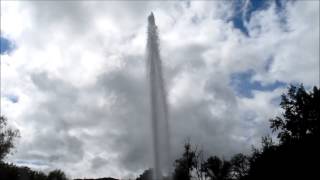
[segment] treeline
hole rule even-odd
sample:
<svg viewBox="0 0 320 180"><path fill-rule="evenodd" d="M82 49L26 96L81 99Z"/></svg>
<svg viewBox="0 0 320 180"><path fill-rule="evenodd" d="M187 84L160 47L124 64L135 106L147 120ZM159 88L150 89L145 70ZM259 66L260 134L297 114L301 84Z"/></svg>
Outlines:
<svg viewBox="0 0 320 180"><path fill-rule="evenodd" d="M183 155L174 162L174 169L171 176L166 178L174 180L254 180L292 180L296 179L303 180L319 179L319 170L320 150L319 146L320 138L320 91L316 86L308 93L303 86L290 86L288 89L287 93L282 95L280 105L283 110L282 115L269 120L272 131L277 137L277 143L274 142L270 136L262 137L262 144L261 148L253 148L251 155L245 155L240 153L235 155L228 160L222 159L216 156L210 156L204 160L203 152L189 142L185 143ZM149 180L152 176L152 170L148 169L135 180Z"/></svg>
<svg viewBox="0 0 320 180"><path fill-rule="evenodd" d="M20 167L13 164L9 164L2 162L0 162L0 179L3 180L68 180L68 179L63 171L59 170L54 170L46 174L40 171L33 170L27 167Z"/></svg>

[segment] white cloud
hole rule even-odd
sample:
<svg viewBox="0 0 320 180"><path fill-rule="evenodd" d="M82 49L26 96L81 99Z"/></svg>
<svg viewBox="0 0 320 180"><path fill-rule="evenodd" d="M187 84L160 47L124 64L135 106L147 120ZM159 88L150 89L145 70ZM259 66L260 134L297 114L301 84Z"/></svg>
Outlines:
<svg viewBox="0 0 320 180"><path fill-rule="evenodd" d="M268 119L279 113L278 105L273 102L285 90L281 87L271 91L253 91L253 98L238 96L230 83L231 74L242 72L251 69L256 72L251 80L258 80L262 84L271 84L278 80L286 83L301 82L309 86L319 83L319 7L316 1L301 1L285 3L285 9L280 16L273 5L266 9L255 12L246 24L250 37L246 36L228 20L234 15L232 3L223 3L218 1L206 2L153 2L148 3L118 2L1 2L1 33L16 43L17 47L10 55L1 55L1 94L10 93L19 96L19 103L13 103L1 95L1 112L8 117L12 124L21 131L21 137L14 155L9 157L9 161L38 164L44 169L62 168L72 177L91 177L113 176L117 178L130 176L150 166L150 134L148 96L145 73L145 65L146 17L151 11L155 13L161 39L161 48L170 105L170 118L173 159L180 152L185 139L190 137L193 142L203 146L205 151L226 157L238 152L248 152L253 144L258 142L261 136L268 134ZM271 57L273 59L269 69L265 69ZM284 16L286 23L281 22Z"/></svg>

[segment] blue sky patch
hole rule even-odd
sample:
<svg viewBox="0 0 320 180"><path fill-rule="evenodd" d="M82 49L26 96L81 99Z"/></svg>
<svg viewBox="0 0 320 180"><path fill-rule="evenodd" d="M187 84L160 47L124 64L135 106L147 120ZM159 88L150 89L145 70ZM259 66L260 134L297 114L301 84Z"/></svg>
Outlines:
<svg viewBox="0 0 320 180"><path fill-rule="evenodd" d="M0 54L8 54L13 51L14 47L14 43L8 39L4 37L0 37Z"/></svg>
<svg viewBox="0 0 320 180"><path fill-rule="evenodd" d="M264 91L271 91L275 89L280 87L284 87L286 84L286 83L278 81L275 82L271 84L266 85L262 85L261 82L257 81L252 81L252 76L256 73L252 70L250 70L243 72L239 73L235 73L231 75L231 85L234 89L238 95L250 98L254 97L253 96L252 92L253 90Z"/></svg>
<svg viewBox="0 0 320 180"><path fill-rule="evenodd" d="M250 0L249 6L248 6L246 10L244 10L245 0L235 0L234 3L234 11L235 13L232 19L229 20L233 23L234 27L240 30L247 36L249 36L249 34L248 30L245 26L245 22L249 21L251 17L252 14L256 11L267 9L270 5L270 2L275 2L278 14L284 9L284 4L285 0L276 0L272 1L260 0Z"/></svg>
<svg viewBox="0 0 320 180"><path fill-rule="evenodd" d="M30 166L34 167L32 166L41 167L46 167L49 165L43 161L37 160L18 160L14 162L18 164L18 165L25 166Z"/></svg>
<svg viewBox="0 0 320 180"><path fill-rule="evenodd" d="M232 20L234 27L238 29L247 36L249 36L249 33L246 27L245 26L243 21L241 15L236 15L238 16L235 16Z"/></svg>
<svg viewBox="0 0 320 180"><path fill-rule="evenodd" d="M20 98L16 95L12 94L6 94L8 95L4 95L7 99L13 103L18 103L19 99Z"/></svg>

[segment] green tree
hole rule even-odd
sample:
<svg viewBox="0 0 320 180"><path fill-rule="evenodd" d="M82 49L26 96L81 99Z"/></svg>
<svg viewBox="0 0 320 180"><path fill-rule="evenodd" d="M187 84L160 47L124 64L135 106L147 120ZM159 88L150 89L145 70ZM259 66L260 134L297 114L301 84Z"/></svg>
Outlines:
<svg viewBox="0 0 320 180"><path fill-rule="evenodd" d="M10 128L7 127L7 118L3 116L0 116L0 161L2 161L5 156L14 148L14 139L19 136L19 132L18 130L14 130Z"/></svg>
<svg viewBox="0 0 320 180"><path fill-rule="evenodd" d="M230 176L231 170L231 164L229 161L223 160L216 156L212 156L214 157L209 157L205 163L204 164L204 170L207 177L211 180L229 180L231 175Z"/></svg>
<svg viewBox="0 0 320 180"><path fill-rule="evenodd" d="M320 92L318 88L314 86L313 91L308 93L303 86L304 85L296 86L291 85L288 90L288 94L283 94L280 105L284 111L282 115L270 120L271 124L271 127L274 132L278 130L278 137L282 143L289 143L293 141L300 140L311 136L315 137L320 136L320 130L319 132L320 122Z"/></svg>
<svg viewBox="0 0 320 180"><path fill-rule="evenodd" d="M196 150L193 149L189 141L185 143L184 148L184 152L181 158L176 160L175 163L175 167L173 177L174 180L190 180L192 176L191 172L192 172L193 169L197 167L197 154Z"/></svg>
<svg viewBox="0 0 320 180"><path fill-rule="evenodd" d="M48 180L67 180L67 178L64 172L60 170L56 169L58 170L55 170L51 171L48 175Z"/></svg>
<svg viewBox="0 0 320 180"><path fill-rule="evenodd" d="M0 162L0 179L7 180L47 180L47 176L42 172L36 171L31 169L27 167L16 166L16 165Z"/></svg>
<svg viewBox="0 0 320 180"><path fill-rule="evenodd" d="M151 180L152 178L153 171L152 173L152 171L154 170L150 169L148 169L144 171L136 180Z"/></svg>
<svg viewBox="0 0 320 180"><path fill-rule="evenodd" d="M250 159L250 168L247 177L243 179L249 180L292 179L313 179L318 176L318 167L314 165L319 162L320 156L320 150L318 142L320 142L319 129L320 125L319 124L320 119L319 115L320 99L320 94L319 89L315 86L309 93L304 89L303 85L297 86L291 86L288 89L287 93L283 94L280 105L284 111L282 115L270 120L272 130L277 133L279 140L279 144L275 144L270 137L263 138L261 150L255 148Z"/></svg>
<svg viewBox="0 0 320 180"><path fill-rule="evenodd" d="M233 156L230 161L232 166L231 170L232 172L232 177L235 179L241 179L248 175L249 168L250 164L249 157L241 153L240 153Z"/></svg>

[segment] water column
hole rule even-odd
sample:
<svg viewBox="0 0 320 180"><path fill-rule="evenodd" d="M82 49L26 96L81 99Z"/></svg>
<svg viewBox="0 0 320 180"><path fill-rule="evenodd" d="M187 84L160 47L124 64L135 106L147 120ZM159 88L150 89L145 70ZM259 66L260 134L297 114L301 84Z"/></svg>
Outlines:
<svg viewBox="0 0 320 180"><path fill-rule="evenodd" d="M151 110L151 115L153 138L153 147L154 167L153 180L161 180L163 176L168 175L169 171L170 164L169 157L169 136L168 113L168 108L167 104L165 86L163 78L162 65L159 50L159 41L157 29L153 13L151 13L148 18L148 28L147 51L147 64L148 76L150 88Z"/></svg>

